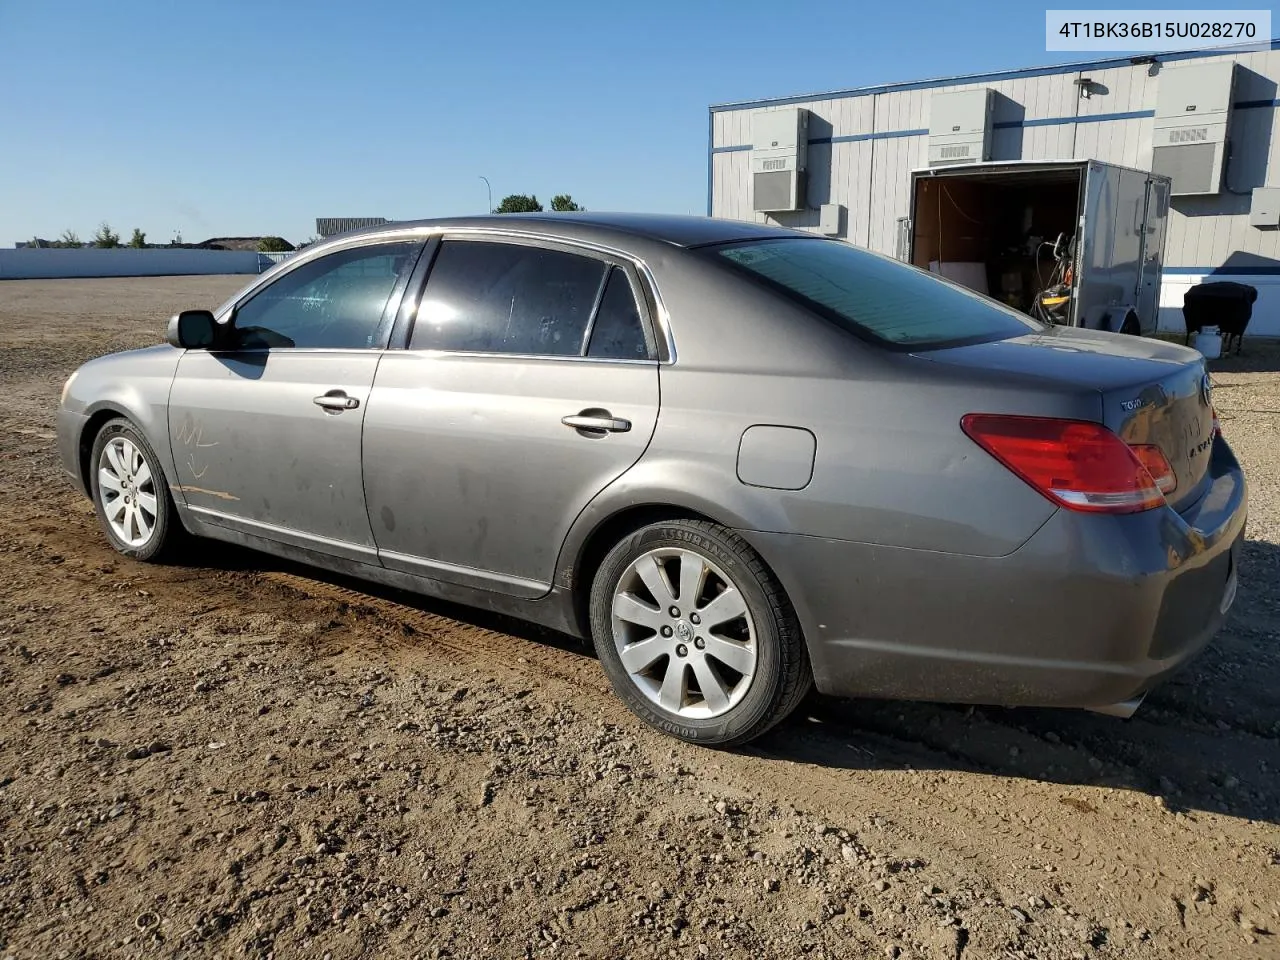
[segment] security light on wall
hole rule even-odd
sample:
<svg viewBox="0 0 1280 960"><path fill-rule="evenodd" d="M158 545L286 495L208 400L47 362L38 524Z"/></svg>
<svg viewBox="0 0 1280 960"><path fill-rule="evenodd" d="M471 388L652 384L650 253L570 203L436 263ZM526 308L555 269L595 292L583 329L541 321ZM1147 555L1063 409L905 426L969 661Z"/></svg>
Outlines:
<svg viewBox="0 0 1280 960"><path fill-rule="evenodd" d="M1093 91L1093 82L1091 78L1087 77L1079 77L1074 82L1078 89L1080 99L1087 100L1091 98Z"/></svg>

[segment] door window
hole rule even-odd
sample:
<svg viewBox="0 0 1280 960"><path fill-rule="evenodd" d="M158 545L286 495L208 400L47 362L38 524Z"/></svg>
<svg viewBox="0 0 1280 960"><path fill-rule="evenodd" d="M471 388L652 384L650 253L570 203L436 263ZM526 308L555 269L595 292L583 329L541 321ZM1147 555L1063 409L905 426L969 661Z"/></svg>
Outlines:
<svg viewBox="0 0 1280 960"><path fill-rule="evenodd" d="M592 313L599 299L609 265L594 258L522 244L463 240L443 242L433 264L410 339L408 348L547 356L581 356Z"/></svg>
<svg viewBox="0 0 1280 960"><path fill-rule="evenodd" d="M397 282L412 269L420 244L411 241L383 243L345 249L312 261L289 272L264 288L236 310L234 322L238 347L246 349L311 348L362 349L382 346L384 310Z"/></svg>
<svg viewBox="0 0 1280 960"><path fill-rule="evenodd" d="M643 360L648 358L649 352L640 315L630 282L624 270L614 267L610 273L591 332L587 355L594 358Z"/></svg>

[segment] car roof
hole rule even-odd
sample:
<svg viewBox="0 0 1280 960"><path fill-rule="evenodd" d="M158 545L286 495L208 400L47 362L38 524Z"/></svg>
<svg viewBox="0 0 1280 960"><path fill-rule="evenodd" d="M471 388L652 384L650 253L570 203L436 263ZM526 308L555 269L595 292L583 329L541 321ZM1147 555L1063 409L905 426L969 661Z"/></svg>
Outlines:
<svg viewBox="0 0 1280 960"><path fill-rule="evenodd" d="M398 221L344 233L343 237L383 232L389 229L411 227L473 228L478 227L532 227L551 234L568 237L591 235L596 238L609 234L630 238L640 238L686 248L718 243L773 237L813 236L792 230L763 224L695 216L627 213L574 212L570 213L529 213Z"/></svg>

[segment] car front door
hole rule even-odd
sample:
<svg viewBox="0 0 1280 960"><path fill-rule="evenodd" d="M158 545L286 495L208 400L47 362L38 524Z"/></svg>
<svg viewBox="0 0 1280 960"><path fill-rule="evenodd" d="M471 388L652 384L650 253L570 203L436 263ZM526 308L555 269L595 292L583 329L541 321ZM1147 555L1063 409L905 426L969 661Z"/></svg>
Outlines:
<svg viewBox="0 0 1280 960"><path fill-rule="evenodd" d="M580 249L552 244L446 235L436 253L403 350L388 350L377 372L364 433L365 490L379 557L386 567L458 584L529 598L549 591L557 556L571 523L591 499L638 460L653 434L659 403L657 347L635 265Z"/></svg>
<svg viewBox="0 0 1280 960"><path fill-rule="evenodd" d="M254 535L376 564L376 550L366 511L361 468L361 432L369 394L394 313L421 248L420 241L384 241L351 245L302 263L255 291L233 308L227 340L216 350L189 350L181 357L170 396L169 419L171 444L180 480L178 493L200 520Z"/></svg>

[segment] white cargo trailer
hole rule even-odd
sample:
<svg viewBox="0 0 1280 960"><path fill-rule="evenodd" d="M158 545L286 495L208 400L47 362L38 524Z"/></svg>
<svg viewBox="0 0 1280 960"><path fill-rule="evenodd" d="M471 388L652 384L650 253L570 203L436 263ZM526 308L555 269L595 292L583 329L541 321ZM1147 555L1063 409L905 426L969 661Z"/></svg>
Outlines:
<svg viewBox="0 0 1280 960"><path fill-rule="evenodd" d="M1053 322L1119 332L1149 334L1156 330L1170 185L1168 176L1090 160L1029 162L983 162L916 170L911 173L911 216L900 224L899 256L915 265L940 273L1014 307Z"/></svg>

